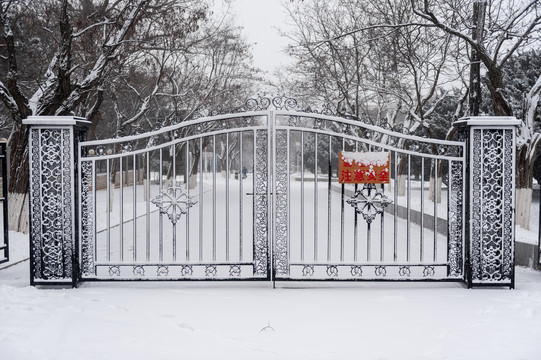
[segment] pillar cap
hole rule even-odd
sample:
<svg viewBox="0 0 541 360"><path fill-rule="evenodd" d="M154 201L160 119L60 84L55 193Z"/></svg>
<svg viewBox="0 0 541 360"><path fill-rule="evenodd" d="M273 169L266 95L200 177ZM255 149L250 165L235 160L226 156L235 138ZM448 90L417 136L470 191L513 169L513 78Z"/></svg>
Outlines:
<svg viewBox="0 0 541 360"><path fill-rule="evenodd" d="M474 116L470 117L465 117L458 120L453 123L453 126L457 127L464 126L485 126L489 127L498 126L519 126L522 122L519 120L512 116Z"/></svg>
<svg viewBox="0 0 541 360"><path fill-rule="evenodd" d="M91 122L82 117L70 116L30 116L22 121L23 125L46 126L90 126Z"/></svg>

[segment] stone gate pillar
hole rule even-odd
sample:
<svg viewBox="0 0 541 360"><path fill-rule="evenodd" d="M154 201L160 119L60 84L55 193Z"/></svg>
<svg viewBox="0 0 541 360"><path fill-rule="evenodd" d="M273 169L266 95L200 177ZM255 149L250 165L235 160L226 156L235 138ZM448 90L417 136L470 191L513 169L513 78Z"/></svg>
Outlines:
<svg viewBox="0 0 541 360"><path fill-rule="evenodd" d="M70 116L33 116L23 120L23 124L29 126L29 187L30 219L30 285L64 285L75 286L77 278L77 229L76 213L77 199L76 195L77 167L77 144L86 138L86 130L90 122L82 118Z"/></svg>
<svg viewBox="0 0 541 360"><path fill-rule="evenodd" d="M515 229L514 221L515 197L515 140L516 128L521 122L513 117L487 117L469 117L458 120L454 125L459 131L459 138L466 143L466 177L465 256L466 281L469 288L476 286L505 286L514 287L514 251Z"/></svg>

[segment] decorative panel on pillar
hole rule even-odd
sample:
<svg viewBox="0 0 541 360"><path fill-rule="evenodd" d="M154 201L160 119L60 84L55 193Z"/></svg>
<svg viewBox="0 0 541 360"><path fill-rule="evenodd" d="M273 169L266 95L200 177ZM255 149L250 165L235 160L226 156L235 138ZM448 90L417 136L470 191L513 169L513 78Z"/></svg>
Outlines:
<svg viewBox="0 0 541 360"><path fill-rule="evenodd" d="M24 125L30 125L29 136L29 153L30 235L31 285L75 284L77 271L76 259L75 224L75 180L76 158L74 150L76 141L82 136L80 126L86 125L86 121L78 118L70 117L31 117L24 121Z"/></svg>
<svg viewBox="0 0 541 360"><path fill-rule="evenodd" d="M468 146L469 153L468 168L469 178L467 183L468 187L469 207L467 214L469 224L468 231L467 276L468 286L505 286L514 287L514 244L515 170L515 137L516 127L520 122L513 118L503 117L477 117L460 120L455 126L464 126L463 130L469 133Z"/></svg>

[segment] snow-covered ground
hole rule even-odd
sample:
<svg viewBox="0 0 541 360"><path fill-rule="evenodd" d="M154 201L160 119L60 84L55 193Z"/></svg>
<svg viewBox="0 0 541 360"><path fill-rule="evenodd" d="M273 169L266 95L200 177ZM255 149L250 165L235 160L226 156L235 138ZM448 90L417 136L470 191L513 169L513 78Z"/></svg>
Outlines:
<svg viewBox="0 0 541 360"><path fill-rule="evenodd" d="M10 231L10 263L0 265L0 360L53 359L130 359L389 359L496 359L541 360L541 272L517 267L516 289L466 289L463 284L450 282L438 283L278 283L275 290L269 282L200 282L138 282L122 283L114 282L84 283L77 289L37 289L29 286L28 236ZM517 230L517 237L526 242L537 242L537 228L533 231Z"/></svg>
<svg viewBox="0 0 541 360"><path fill-rule="evenodd" d="M46 359L130 359L393 359L511 359L537 360L541 358L541 272L517 267L517 289L466 289L460 283L322 283L299 287L291 283L280 283L275 290L267 282L233 283L86 283L76 289L43 290L29 287L29 261L0 269L0 360ZM11 232L12 264L27 255L27 236Z"/></svg>

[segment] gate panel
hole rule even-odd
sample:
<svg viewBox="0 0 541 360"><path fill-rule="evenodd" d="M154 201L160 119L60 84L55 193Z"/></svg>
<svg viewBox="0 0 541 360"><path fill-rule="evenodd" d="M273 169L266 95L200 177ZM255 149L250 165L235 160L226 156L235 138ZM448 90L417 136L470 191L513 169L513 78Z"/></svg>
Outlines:
<svg viewBox="0 0 541 360"><path fill-rule="evenodd" d="M252 112L239 115L225 115L197 119L146 134L104 141L89 141L80 144L81 192L81 279L124 280L267 279L270 275L269 270L268 241L269 185L268 176L270 139L268 135L268 112Z"/></svg>
<svg viewBox="0 0 541 360"><path fill-rule="evenodd" d="M387 130L359 122L320 114L298 113L287 111L276 111L274 130L275 137L274 194L274 267L276 280L424 280L463 279L464 159L464 144L459 142L430 140ZM389 152L391 161L391 183L383 185L338 184L338 155L340 151ZM441 187L440 203L431 200L429 196L432 189Z"/></svg>

